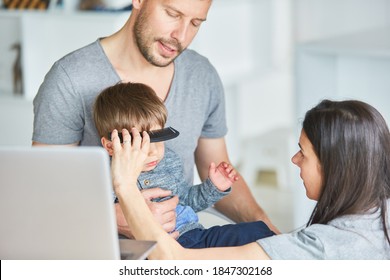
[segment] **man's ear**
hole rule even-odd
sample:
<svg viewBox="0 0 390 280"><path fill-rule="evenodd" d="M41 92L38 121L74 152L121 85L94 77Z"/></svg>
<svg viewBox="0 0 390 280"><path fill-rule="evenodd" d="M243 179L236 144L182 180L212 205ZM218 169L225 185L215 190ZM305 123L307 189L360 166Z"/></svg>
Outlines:
<svg viewBox="0 0 390 280"><path fill-rule="evenodd" d="M111 141L104 137L102 137L101 140L102 145L104 149L108 152L111 157L113 153L113 146Z"/></svg>

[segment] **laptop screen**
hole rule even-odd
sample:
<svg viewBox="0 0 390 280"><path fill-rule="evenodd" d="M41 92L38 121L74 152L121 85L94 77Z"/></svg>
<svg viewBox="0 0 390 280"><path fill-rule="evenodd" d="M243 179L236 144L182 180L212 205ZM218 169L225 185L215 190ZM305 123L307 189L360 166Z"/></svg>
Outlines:
<svg viewBox="0 0 390 280"><path fill-rule="evenodd" d="M112 198L112 188L110 174L109 158L105 150L99 147L53 148L8 147L0 149L0 219L2 223L0 233L0 259L120 259L119 244Z"/></svg>

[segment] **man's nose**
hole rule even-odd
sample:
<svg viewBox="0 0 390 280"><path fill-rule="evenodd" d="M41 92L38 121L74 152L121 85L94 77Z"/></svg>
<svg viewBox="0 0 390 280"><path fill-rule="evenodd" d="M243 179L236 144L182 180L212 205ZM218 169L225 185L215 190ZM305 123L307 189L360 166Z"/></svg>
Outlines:
<svg viewBox="0 0 390 280"><path fill-rule="evenodd" d="M185 43L188 35L189 28L189 24L183 21L180 21L177 25L176 29L172 32L172 37L178 41L178 43L182 44L184 41Z"/></svg>

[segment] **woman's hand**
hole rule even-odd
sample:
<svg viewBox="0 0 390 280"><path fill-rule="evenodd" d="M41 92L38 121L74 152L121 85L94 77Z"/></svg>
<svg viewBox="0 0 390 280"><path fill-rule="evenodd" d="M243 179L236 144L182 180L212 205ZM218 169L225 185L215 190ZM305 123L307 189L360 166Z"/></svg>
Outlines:
<svg viewBox="0 0 390 280"><path fill-rule="evenodd" d="M112 134L111 134L113 149L111 168L114 190L116 194L125 191L130 186L136 186L137 179L142 170L145 161L148 155L150 143L150 139L147 132L142 132L142 137L137 129L133 128L131 131L131 136L127 129L122 129L123 143L120 143L120 141L117 130L113 130Z"/></svg>

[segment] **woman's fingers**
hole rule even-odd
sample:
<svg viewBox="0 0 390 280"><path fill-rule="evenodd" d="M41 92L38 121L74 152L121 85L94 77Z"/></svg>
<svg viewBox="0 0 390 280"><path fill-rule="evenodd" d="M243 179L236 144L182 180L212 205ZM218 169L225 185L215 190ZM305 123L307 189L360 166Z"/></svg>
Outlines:
<svg viewBox="0 0 390 280"><path fill-rule="evenodd" d="M130 146L131 144L131 136L128 130L126 129L122 129L123 145L127 145Z"/></svg>
<svg viewBox="0 0 390 280"><path fill-rule="evenodd" d="M118 135L118 131L115 129L114 129L111 134L111 140L113 147L114 151L118 150L121 146L120 140Z"/></svg>

